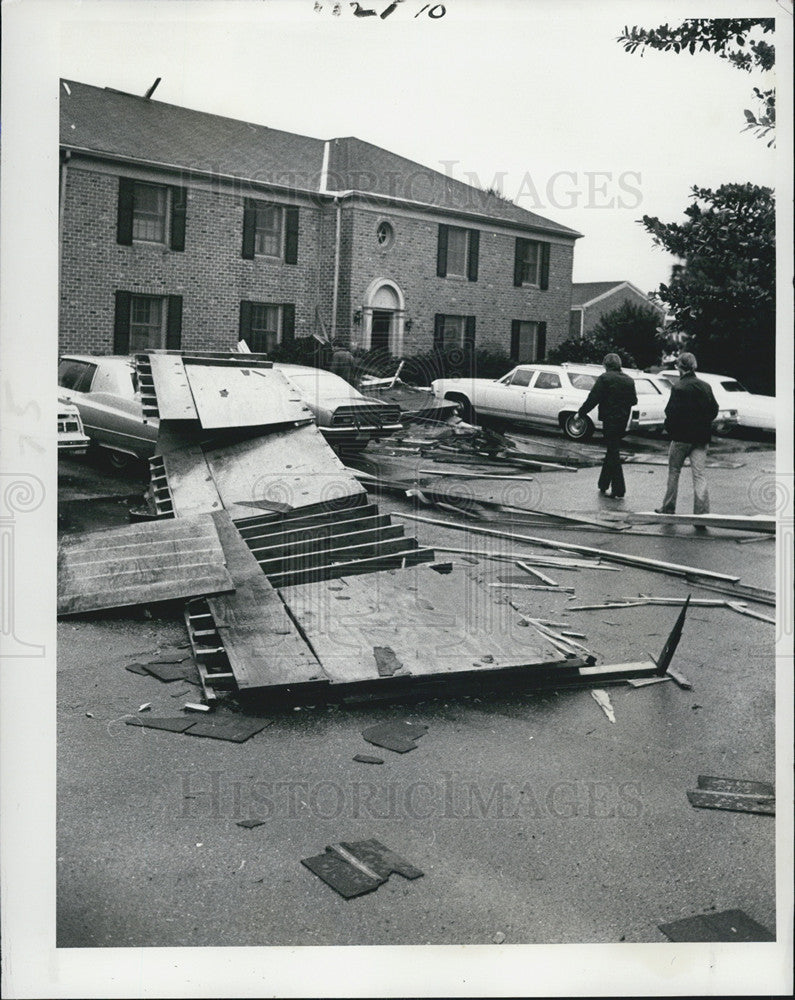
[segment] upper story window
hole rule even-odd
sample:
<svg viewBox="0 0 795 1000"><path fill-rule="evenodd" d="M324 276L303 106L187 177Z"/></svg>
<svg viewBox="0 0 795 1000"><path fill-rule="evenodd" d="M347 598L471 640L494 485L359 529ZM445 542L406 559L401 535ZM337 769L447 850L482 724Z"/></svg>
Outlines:
<svg viewBox="0 0 795 1000"><path fill-rule="evenodd" d="M117 226L117 243L130 246L134 243L150 243L167 246L172 250L183 251L185 246L187 195L185 188L139 181L121 176L119 183Z"/></svg>
<svg viewBox="0 0 795 1000"><path fill-rule="evenodd" d="M283 208L279 206L259 205L256 209L255 238L255 254L270 256L281 256L283 243Z"/></svg>
<svg viewBox="0 0 795 1000"><path fill-rule="evenodd" d="M388 249L394 243L394 231L392 225L386 221L380 221L376 230L376 237L378 245L384 249Z"/></svg>
<svg viewBox="0 0 795 1000"><path fill-rule="evenodd" d="M537 287L545 291L549 284L550 243L517 237L515 244L514 271L514 286L519 287L524 286Z"/></svg>
<svg viewBox="0 0 795 1000"><path fill-rule="evenodd" d="M253 259L257 256L271 257L281 260L288 264L296 264L298 259L299 211L297 207L280 205L260 200L246 199L244 206L243 225L242 258Z"/></svg>
<svg viewBox="0 0 795 1000"><path fill-rule="evenodd" d="M479 230L468 229L440 224L438 228L437 269L437 276L444 277L453 276L464 277L471 281L476 281L478 276L479 254Z"/></svg>

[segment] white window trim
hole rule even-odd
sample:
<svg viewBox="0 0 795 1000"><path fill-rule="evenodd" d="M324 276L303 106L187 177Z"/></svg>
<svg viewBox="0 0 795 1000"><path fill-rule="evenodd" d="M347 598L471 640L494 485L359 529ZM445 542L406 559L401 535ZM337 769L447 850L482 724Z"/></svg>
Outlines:
<svg viewBox="0 0 795 1000"><path fill-rule="evenodd" d="M170 185L134 180L133 185L133 199L132 242L156 246L169 246L171 237L172 193ZM146 239L135 235L135 220L136 214L135 191L137 187L147 187L159 189L165 192L164 205L163 240Z"/></svg>

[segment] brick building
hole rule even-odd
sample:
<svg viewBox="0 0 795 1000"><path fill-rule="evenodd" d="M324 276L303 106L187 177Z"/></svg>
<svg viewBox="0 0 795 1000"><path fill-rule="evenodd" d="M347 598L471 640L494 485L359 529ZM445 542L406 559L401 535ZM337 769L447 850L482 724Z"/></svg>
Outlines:
<svg viewBox="0 0 795 1000"><path fill-rule="evenodd" d="M492 346L522 361L543 359L547 349L568 336L573 248L580 234L488 193L356 138L315 139L71 81L61 81L60 254L60 350L126 353L145 348L227 349L244 337L252 350L269 351L275 344L315 334L337 337L363 349L382 347L401 357L434 347Z"/></svg>
<svg viewBox="0 0 795 1000"><path fill-rule="evenodd" d="M617 309L626 303L642 308L653 310L659 315L660 327L666 326L666 313L634 285L627 281L604 281L599 282L573 283L572 288L572 302L570 322L570 336L574 338L588 335L604 315Z"/></svg>

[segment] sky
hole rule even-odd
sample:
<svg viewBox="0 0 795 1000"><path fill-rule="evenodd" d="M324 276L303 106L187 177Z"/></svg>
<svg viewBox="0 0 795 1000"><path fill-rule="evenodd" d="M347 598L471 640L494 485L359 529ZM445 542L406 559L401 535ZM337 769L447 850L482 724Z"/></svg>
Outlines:
<svg viewBox="0 0 795 1000"><path fill-rule="evenodd" d="M343 1L339 17L328 0L273 0L193 0L141 0L135 3L107 1L69 6L61 28L58 68L63 77L142 94L161 76L155 99L321 138L354 135L459 178L499 189L521 206L583 233L575 250L574 281L629 280L646 292L668 279L673 258L655 246L638 221L643 214L680 222L693 185L712 187L731 181L775 185L776 150L742 129L754 86L766 82L709 54L626 53L616 40L625 23L649 27L692 15L692 2L599 2L575 0L451 0L423 11L423 0L403 0L389 18L353 16L352 5ZM698 13L727 14L725 3L700 3ZM383 12L389 0L370 0L361 6ZM758 3L762 14L776 13L775 3ZM746 0L743 14L754 14L754 0Z"/></svg>

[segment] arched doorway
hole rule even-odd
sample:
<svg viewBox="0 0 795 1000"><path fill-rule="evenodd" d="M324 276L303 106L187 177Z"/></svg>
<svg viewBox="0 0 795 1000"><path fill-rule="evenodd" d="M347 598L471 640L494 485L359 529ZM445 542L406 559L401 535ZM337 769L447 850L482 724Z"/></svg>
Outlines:
<svg viewBox="0 0 795 1000"><path fill-rule="evenodd" d="M383 277L372 282L365 293L363 308L363 347L368 350L383 349L395 356L400 356L403 348L403 334L405 314L405 301L401 288L394 282Z"/></svg>

